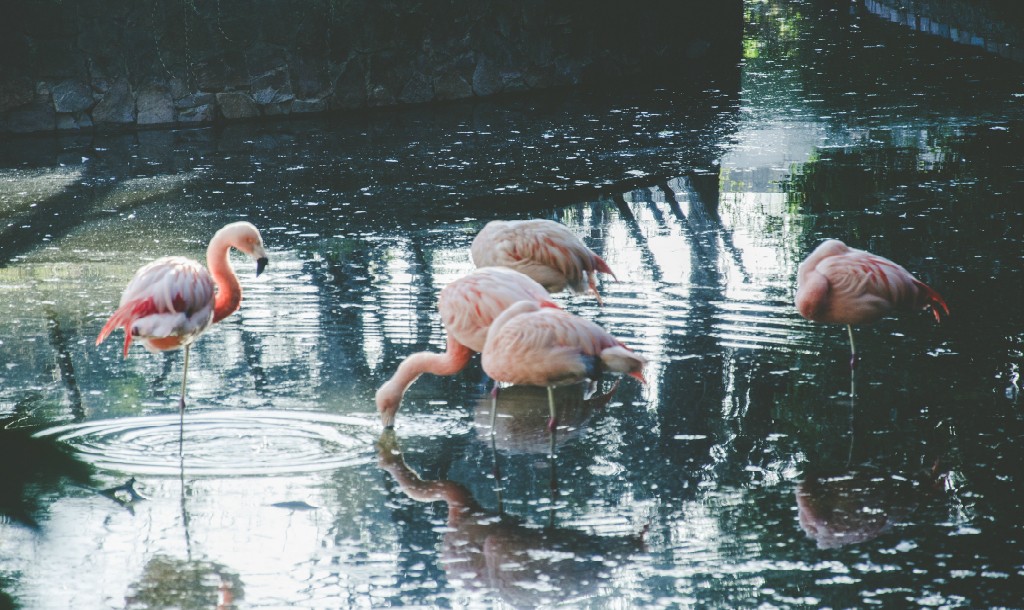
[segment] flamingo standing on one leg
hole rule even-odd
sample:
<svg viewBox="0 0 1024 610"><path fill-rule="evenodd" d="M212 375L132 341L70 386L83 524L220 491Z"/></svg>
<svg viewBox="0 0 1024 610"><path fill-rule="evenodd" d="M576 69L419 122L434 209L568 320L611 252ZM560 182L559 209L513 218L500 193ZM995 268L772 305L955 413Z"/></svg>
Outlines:
<svg viewBox="0 0 1024 610"><path fill-rule="evenodd" d="M122 295L119 308L110 317L96 339L97 346L116 328L123 327L125 331L123 355L127 358L132 340L136 339L151 352L184 348L184 364L179 408L184 412L190 346L207 328L238 310L242 297L240 283L228 259L228 251L232 246L257 260L257 276L265 269L268 261L262 238L257 228L250 223L242 221L229 224L218 231L210 241L207 252L208 271L198 261L178 256L162 257L140 268L129 283Z"/></svg>
<svg viewBox="0 0 1024 610"><path fill-rule="evenodd" d="M485 372L496 381L547 387L550 413L549 428L554 431L556 423L556 412L552 387L572 384L587 379L597 379L604 370L626 373L644 382L642 371L647 359L632 351L598 325L560 309L542 308L533 302L521 301L510 306L492 322L482 353L482 365Z"/></svg>
<svg viewBox="0 0 1024 610"><path fill-rule="evenodd" d="M423 373L438 375L453 375L465 368L473 353L483 350L488 328L494 319L511 304L525 300L543 307L557 308L546 290L539 284L522 273L501 267L486 267L475 271L454 281L443 288L439 296L438 307L442 321L447 331L447 348L445 353L421 352L410 355L401 362L393 376L377 390L375 400L385 429L393 427L395 415L407 388Z"/></svg>
<svg viewBox="0 0 1024 610"><path fill-rule="evenodd" d="M602 301L596 286L596 273L601 272L616 277L605 261L584 244L574 233L561 223L544 219L516 221L490 221L475 237L471 246L471 254L474 264L479 268L496 266L507 267L524 273L543 285L550 293L559 292L568 287L576 292L592 291L601 305Z"/></svg>
<svg viewBox="0 0 1024 610"><path fill-rule="evenodd" d="M851 369L855 368L857 359L852 325L876 322L892 310L912 310L929 308L940 323L943 315L949 316L949 308L939 293L917 279L899 265L885 258L847 246L839 240L830 239L819 245L799 266L797 291L795 301L799 313L805 318L816 322L846 324L851 344Z"/></svg>

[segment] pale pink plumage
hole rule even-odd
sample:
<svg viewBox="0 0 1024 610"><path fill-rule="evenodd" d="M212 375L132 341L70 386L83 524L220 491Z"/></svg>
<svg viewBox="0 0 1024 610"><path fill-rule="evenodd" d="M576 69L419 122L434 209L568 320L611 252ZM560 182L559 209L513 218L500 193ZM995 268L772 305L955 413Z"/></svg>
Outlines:
<svg viewBox="0 0 1024 610"><path fill-rule="evenodd" d="M119 307L106 323L95 341L100 344L115 328L122 327L125 331L123 355L127 357L132 340L137 338L143 346L153 352L181 347L192 342L213 323L215 283L210 273L196 261L183 257L171 256L158 259L139 269L122 294Z"/></svg>
<svg viewBox="0 0 1024 610"><path fill-rule="evenodd" d="M257 259L257 275L261 272L267 260L262 238L256 227L247 222L237 222L225 226L215 234L207 250L209 271L196 261L178 256L163 257L141 267L136 273L122 294L119 308L111 315L96 339L97 345L104 341L116 327L125 330L123 354L127 358L132 339L136 339L150 351L170 350L189 346L209 327L237 310L241 300L241 287L228 259L228 251L232 246ZM187 369L183 374L183 385Z"/></svg>
<svg viewBox="0 0 1024 610"><path fill-rule="evenodd" d="M927 308L931 310L937 321L950 313L947 304L937 292L915 278L901 266L885 258L847 246L839 240L830 239L819 245L799 266L797 291L795 299L796 308L803 317L816 322L844 324L848 326L851 348L851 368L856 365L857 358L851 325L876 322L890 312L896 310L908 311Z"/></svg>
<svg viewBox="0 0 1024 610"><path fill-rule="evenodd" d="M516 221L490 221L476 236L471 247L472 260L478 268L496 266L506 267L517 270L534 279L552 293L561 291L567 287L576 292L592 291L600 304L601 298L596 286L596 274L600 272L615 276L605 261L584 244L571 230L558 222L543 219Z"/></svg>
<svg viewBox="0 0 1024 610"><path fill-rule="evenodd" d="M847 246L842 242L834 239L823 242L799 267L796 306L802 316L812 321L850 325L876 322L891 311L930 308L938 321L950 311L938 293L915 278L901 266L885 258Z"/></svg>
<svg viewBox="0 0 1024 610"><path fill-rule="evenodd" d="M594 379L604 370L626 373L643 381L642 371L647 359L629 350L621 342L595 323L560 309L543 308L534 303L523 301L510 306L492 323L482 354L482 365L486 373L496 381L549 387L570 384L589 379Z"/></svg>
<svg viewBox="0 0 1024 610"><path fill-rule="evenodd" d="M547 387L550 413L549 428L554 431L557 411L554 402L553 387L598 378L605 370L626 373L644 382L642 371L647 359L635 353L598 325L560 309L541 308L535 302L521 301L510 306L492 322L482 354L482 368L494 381Z"/></svg>
<svg viewBox="0 0 1024 610"><path fill-rule="evenodd" d="M525 300L536 303L543 307L557 307L543 287L522 273L501 267L487 267L475 271L454 281L443 288L438 299L438 309L447 333L447 347L444 353L422 352L412 354L402 361L393 376L378 389L374 398L384 426L391 427L405 391L421 374L454 375L466 367L473 353L483 349L488 329L494 319L512 303Z"/></svg>

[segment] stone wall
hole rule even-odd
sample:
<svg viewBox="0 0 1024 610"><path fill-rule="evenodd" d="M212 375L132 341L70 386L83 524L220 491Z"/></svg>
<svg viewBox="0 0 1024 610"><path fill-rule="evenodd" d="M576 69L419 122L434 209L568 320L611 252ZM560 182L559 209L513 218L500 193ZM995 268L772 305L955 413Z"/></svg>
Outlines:
<svg viewBox="0 0 1024 610"><path fill-rule="evenodd" d="M465 98L568 85L616 83L626 78L685 78L715 66L735 66L739 61L742 30L742 0L557 0L71 0L30 0L8 6L0 23L0 133L191 124L315 112L338 111Z"/></svg>
<svg viewBox="0 0 1024 610"><path fill-rule="evenodd" d="M1020 0L862 0L863 5L868 12L916 31L940 37L959 44L972 46L986 52L1019 62L1024 62L1024 13L1021 9Z"/></svg>

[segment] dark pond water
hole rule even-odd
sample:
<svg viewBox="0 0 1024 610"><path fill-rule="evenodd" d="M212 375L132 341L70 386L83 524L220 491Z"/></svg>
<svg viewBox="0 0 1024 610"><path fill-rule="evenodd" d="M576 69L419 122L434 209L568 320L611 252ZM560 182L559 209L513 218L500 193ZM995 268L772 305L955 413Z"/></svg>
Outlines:
<svg viewBox="0 0 1024 610"><path fill-rule="evenodd" d="M578 93L375 114L350 119L13 141L0 144L0 485L0 602L31 608L536 607L1022 607L1024 564L1022 464L1024 429L1016 381L1024 355L1024 126L1022 65L909 31L847 4L750 1L742 69L710 86ZM445 346L435 301L442 286L472 269L467 247L488 219L530 217L562 220L604 257L621 281L602 283L605 307L584 296L559 295L564 307L601 324L650 359L646 386L629 379L560 390L557 460L550 460L544 389L514 387L502 393L493 437L488 390L477 359L457 377L422 377L406 395L394 436L381 436L372 394L408 353ZM217 227L243 217L260 226L271 253L270 272L255 279L250 262L236 258L246 296L240 311L207 333L193 349L183 451L179 453L177 403L182 354L120 356L119 342L93 343L128 279L140 263L170 253L200 257ZM825 236L893 258L945 295L954 315L940 327L924 312L857 329L861 361L852 397L845 329L805 322L792 308L797 263ZM136 494L110 491L133 478Z"/></svg>

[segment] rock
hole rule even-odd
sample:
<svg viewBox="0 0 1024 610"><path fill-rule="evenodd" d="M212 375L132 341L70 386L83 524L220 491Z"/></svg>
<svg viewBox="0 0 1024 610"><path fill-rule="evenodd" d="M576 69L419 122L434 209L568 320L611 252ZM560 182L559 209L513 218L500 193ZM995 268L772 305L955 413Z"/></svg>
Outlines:
<svg viewBox="0 0 1024 610"><path fill-rule="evenodd" d="M433 86L437 100L450 100L467 98L473 96L473 88L463 75L454 70L452 70L440 75Z"/></svg>
<svg viewBox="0 0 1024 610"><path fill-rule="evenodd" d="M120 125L134 123L136 119L135 101L133 97L127 79L121 78L114 83L94 108L92 114L93 120L97 125L108 124L116 124Z"/></svg>
<svg viewBox="0 0 1024 610"><path fill-rule="evenodd" d="M16 133L26 133L40 131L53 131L56 127L56 117L51 103L38 101L14 109L5 113L0 121L0 131L8 131Z"/></svg>
<svg viewBox="0 0 1024 610"><path fill-rule="evenodd" d="M177 121L184 123L198 123L211 122L215 116L215 104L209 103L181 109L178 112Z"/></svg>
<svg viewBox="0 0 1024 610"><path fill-rule="evenodd" d="M85 111L92 107L96 103L89 86L79 80L68 80L53 86L51 92L55 113L75 113Z"/></svg>
<svg viewBox="0 0 1024 610"><path fill-rule="evenodd" d="M412 76L407 82L403 88L399 96L399 101L403 103L422 103L431 101L434 97L434 90L431 82L424 75L417 73Z"/></svg>
<svg viewBox="0 0 1024 610"><path fill-rule="evenodd" d="M169 88L161 86L151 86L140 92L136 101L137 113L137 124L144 125L166 124L174 122L174 105Z"/></svg>
<svg viewBox="0 0 1024 610"><path fill-rule="evenodd" d="M273 103L262 106L260 107L265 116L281 116L291 114L291 109L292 101L285 101L287 102Z"/></svg>
<svg viewBox="0 0 1024 610"><path fill-rule="evenodd" d="M295 97L303 99L310 99L322 97L327 91L327 82L322 65L317 64L315 60L300 55L295 57L290 66L290 79Z"/></svg>
<svg viewBox="0 0 1024 610"><path fill-rule="evenodd" d="M272 104L278 104L294 99L289 76L286 68L277 68L252 79L251 84L252 97L256 104L262 106Z"/></svg>
<svg viewBox="0 0 1024 610"><path fill-rule="evenodd" d="M478 59L472 78L472 85L473 93L478 96L489 96L501 92L502 88L502 79L496 64L485 55L481 55Z"/></svg>
<svg viewBox="0 0 1024 610"><path fill-rule="evenodd" d="M367 106L366 89L366 74L362 66L356 62L349 62L335 81L334 92L330 99L331 109L350 109L361 108Z"/></svg>
<svg viewBox="0 0 1024 610"><path fill-rule="evenodd" d="M0 112L28 104L34 100L34 87L31 81L26 78L16 78L0 82Z"/></svg>
<svg viewBox="0 0 1024 610"><path fill-rule="evenodd" d="M56 113L55 117L56 129L61 130L80 130L92 128L94 126L89 112L80 112L78 113Z"/></svg>
<svg viewBox="0 0 1024 610"><path fill-rule="evenodd" d="M300 99L293 100L291 104L291 112L300 114L305 113L313 113L326 112L328 109L328 101L324 98L319 99L299 100Z"/></svg>
<svg viewBox="0 0 1024 610"><path fill-rule="evenodd" d="M237 92L216 93L216 100L221 116L226 119L241 119L259 116L259 110L252 97L245 93Z"/></svg>
<svg viewBox="0 0 1024 610"><path fill-rule="evenodd" d="M202 106L212 106L217 101L214 93L197 92L175 100L174 106L179 112Z"/></svg>

